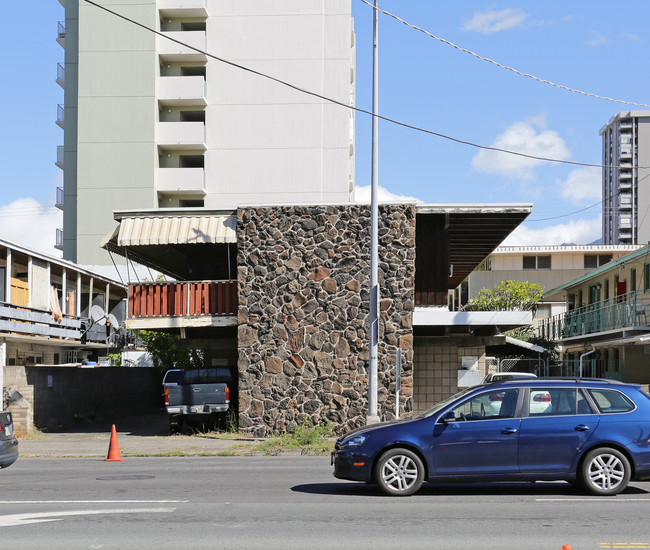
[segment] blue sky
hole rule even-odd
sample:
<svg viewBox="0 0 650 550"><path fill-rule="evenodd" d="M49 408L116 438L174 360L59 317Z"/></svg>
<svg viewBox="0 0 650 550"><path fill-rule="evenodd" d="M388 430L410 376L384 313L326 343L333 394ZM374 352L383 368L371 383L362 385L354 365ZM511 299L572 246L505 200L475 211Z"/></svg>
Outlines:
<svg viewBox="0 0 650 550"><path fill-rule="evenodd" d="M600 128L617 112L645 109L573 93L523 77L459 51L380 14L380 114L465 141L513 149L540 156L596 164L601 162ZM647 70L648 39L644 31L650 14L648 0L600 0L495 2L491 1L439 2L431 0L380 0L380 7L437 36L500 63L553 82L593 94L650 105L650 74ZM600 207L587 208L601 201L600 169L522 160L507 155L482 153L477 148L380 122L380 182L385 197L414 197L426 203L470 202L483 203L521 202L534 204L531 218L509 239L508 244L559 244L564 242L589 243L600 237ZM53 254L54 228L61 226L61 213L53 207L56 185L62 185L61 172L54 164L64 133L55 125L57 103L63 103L63 91L55 82L57 62L63 62L64 51L55 41L58 21L64 19L64 10L57 0L9 3L5 7L6 21L29 21L29 25L7 25L3 33L5 83L0 89L4 114L2 139L3 190L0 200L0 236ZM361 0L351 0L357 38L357 107L371 109L372 9ZM362 197L370 182L370 117L359 113L356 128L356 183Z"/></svg>

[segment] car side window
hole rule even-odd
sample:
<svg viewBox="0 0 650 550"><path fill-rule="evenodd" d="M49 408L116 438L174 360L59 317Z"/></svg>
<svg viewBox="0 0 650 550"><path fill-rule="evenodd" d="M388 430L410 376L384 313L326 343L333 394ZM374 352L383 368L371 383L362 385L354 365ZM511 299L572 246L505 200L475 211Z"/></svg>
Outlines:
<svg viewBox="0 0 650 550"><path fill-rule="evenodd" d="M529 398L529 416L533 417L540 416L554 416L575 415L577 408L577 393L576 389L564 388L540 388L536 387L530 389ZM580 396L583 402L584 397Z"/></svg>
<svg viewBox="0 0 650 550"><path fill-rule="evenodd" d="M604 414L620 413L627 412L634 410L635 404L619 391L606 389L588 389L589 392L596 404L600 412Z"/></svg>
<svg viewBox="0 0 650 550"><path fill-rule="evenodd" d="M451 410L456 421L466 421L487 420L503 418L510 418L514 417L517 403L519 389L508 389L506 390L498 390L482 393L469 399Z"/></svg>

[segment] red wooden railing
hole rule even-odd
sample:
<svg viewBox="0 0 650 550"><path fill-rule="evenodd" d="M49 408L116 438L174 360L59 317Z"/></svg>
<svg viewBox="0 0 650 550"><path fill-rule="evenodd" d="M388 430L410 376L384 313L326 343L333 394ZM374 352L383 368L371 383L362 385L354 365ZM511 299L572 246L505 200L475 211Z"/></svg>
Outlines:
<svg viewBox="0 0 650 550"><path fill-rule="evenodd" d="M129 317L158 317L181 316L216 315L235 315L237 311L237 281L215 281L129 284Z"/></svg>

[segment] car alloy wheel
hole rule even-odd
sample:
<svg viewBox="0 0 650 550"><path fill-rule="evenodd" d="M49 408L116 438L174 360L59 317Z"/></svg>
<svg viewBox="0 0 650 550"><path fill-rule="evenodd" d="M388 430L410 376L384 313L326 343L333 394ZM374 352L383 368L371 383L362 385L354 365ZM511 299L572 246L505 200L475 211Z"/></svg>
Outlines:
<svg viewBox="0 0 650 550"><path fill-rule="evenodd" d="M406 449L397 448L391 449L383 454L378 461L376 469L376 479L381 489L387 494L395 496L408 496L413 494L419 490L422 485L424 477L424 468L421 460L416 454Z"/></svg>
<svg viewBox="0 0 650 550"><path fill-rule="evenodd" d="M615 449L607 448L593 449L588 453L583 461L581 475L583 484L591 493L599 495L614 495L619 493L625 489L629 482L631 474L631 469L628 461L624 455Z"/></svg>

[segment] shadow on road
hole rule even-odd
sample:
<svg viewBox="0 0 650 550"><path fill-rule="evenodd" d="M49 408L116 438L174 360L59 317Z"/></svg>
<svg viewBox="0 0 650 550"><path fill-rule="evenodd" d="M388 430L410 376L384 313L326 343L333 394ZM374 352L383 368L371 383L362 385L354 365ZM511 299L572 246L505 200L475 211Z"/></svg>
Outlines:
<svg viewBox="0 0 650 550"><path fill-rule="evenodd" d="M48 430L48 432L55 433L86 434L98 433L103 434L110 433L112 425L115 424L117 431L123 433L140 436L164 436L169 435L169 419L166 411L159 409L155 409L142 412L139 414L133 414L125 416L117 416L114 418L107 418L93 422L86 422L79 424L70 424L57 429Z"/></svg>
<svg viewBox="0 0 650 550"><path fill-rule="evenodd" d="M415 496L434 496L495 495L514 495L544 497L555 496L590 497L579 488L565 482L528 482L496 483L451 483L437 484L425 483L421 489ZM372 496L384 497L378 486L352 482L346 483L332 483L305 484L292 487L292 491L310 494L324 495L361 496L365 497ZM648 494L650 491L637 487L629 487L620 496L641 495ZM603 498L594 496L593 498Z"/></svg>

